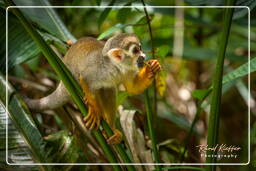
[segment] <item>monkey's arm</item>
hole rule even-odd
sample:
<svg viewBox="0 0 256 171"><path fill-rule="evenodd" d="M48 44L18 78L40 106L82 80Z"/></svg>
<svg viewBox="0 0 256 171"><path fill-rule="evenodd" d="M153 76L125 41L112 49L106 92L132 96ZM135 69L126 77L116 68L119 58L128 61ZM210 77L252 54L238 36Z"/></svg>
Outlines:
<svg viewBox="0 0 256 171"><path fill-rule="evenodd" d="M153 80L156 73L160 71L161 67L158 61L156 60L149 60L146 64L138 73L133 80L129 80L125 81L124 85L128 93L134 94L134 95L142 93L145 89L149 87Z"/></svg>

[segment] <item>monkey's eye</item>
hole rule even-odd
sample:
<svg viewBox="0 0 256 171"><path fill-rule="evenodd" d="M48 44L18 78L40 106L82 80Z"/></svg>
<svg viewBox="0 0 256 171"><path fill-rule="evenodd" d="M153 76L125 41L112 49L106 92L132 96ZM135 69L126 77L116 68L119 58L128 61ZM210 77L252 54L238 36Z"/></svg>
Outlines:
<svg viewBox="0 0 256 171"><path fill-rule="evenodd" d="M138 47L135 47L132 52L134 53L132 54L136 54L140 52L138 51L140 51Z"/></svg>

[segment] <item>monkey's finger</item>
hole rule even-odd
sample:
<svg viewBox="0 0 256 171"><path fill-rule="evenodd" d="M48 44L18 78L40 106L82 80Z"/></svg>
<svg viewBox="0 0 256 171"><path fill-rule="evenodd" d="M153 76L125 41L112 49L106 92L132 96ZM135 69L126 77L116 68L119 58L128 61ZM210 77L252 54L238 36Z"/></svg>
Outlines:
<svg viewBox="0 0 256 171"><path fill-rule="evenodd" d="M153 72L149 72L148 77L150 79L152 79L154 77L154 73Z"/></svg>
<svg viewBox="0 0 256 171"><path fill-rule="evenodd" d="M154 60L150 60L146 62L148 65L152 65L151 64L153 61Z"/></svg>
<svg viewBox="0 0 256 171"><path fill-rule="evenodd" d="M86 105L88 105L88 100L85 96L83 99L83 100Z"/></svg>
<svg viewBox="0 0 256 171"><path fill-rule="evenodd" d="M154 64L156 60L150 60L148 63L151 68Z"/></svg>
<svg viewBox="0 0 256 171"><path fill-rule="evenodd" d="M84 117L83 121L86 122L90 119L91 115L90 111L89 111L87 116L85 117Z"/></svg>
<svg viewBox="0 0 256 171"><path fill-rule="evenodd" d="M161 66L159 65L155 65L152 69L153 72L155 73L161 70Z"/></svg>
<svg viewBox="0 0 256 171"><path fill-rule="evenodd" d="M92 130L95 126L97 118L96 117L92 117L94 118L91 120L93 120L90 126L89 130Z"/></svg>
<svg viewBox="0 0 256 171"><path fill-rule="evenodd" d="M153 64L152 63L151 69L153 70L158 67L160 67L159 63L158 62Z"/></svg>
<svg viewBox="0 0 256 171"><path fill-rule="evenodd" d="M101 121L100 117L98 118L97 119L96 130L98 130L100 125L100 121Z"/></svg>
<svg viewBox="0 0 256 171"><path fill-rule="evenodd" d="M90 117L89 121L88 119L87 121L85 126L87 127L85 128L90 128L90 126L93 121L93 117Z"/></svg>

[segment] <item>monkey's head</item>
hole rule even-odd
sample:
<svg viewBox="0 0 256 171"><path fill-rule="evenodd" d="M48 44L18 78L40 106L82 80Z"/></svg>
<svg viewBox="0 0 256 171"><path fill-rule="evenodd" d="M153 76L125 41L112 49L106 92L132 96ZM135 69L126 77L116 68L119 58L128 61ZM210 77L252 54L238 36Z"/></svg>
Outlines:
<svg viewBox="0 0 256 171"><path fill-rule="evenodd" d="M142 67L144 63L145 55L142 51L140 42L138 38L135 34L126 34L122 33L124 34L119 34L110 38L105 44L102 52L104 56L108 56L115 64L130 68L141 67Z"/></svg>

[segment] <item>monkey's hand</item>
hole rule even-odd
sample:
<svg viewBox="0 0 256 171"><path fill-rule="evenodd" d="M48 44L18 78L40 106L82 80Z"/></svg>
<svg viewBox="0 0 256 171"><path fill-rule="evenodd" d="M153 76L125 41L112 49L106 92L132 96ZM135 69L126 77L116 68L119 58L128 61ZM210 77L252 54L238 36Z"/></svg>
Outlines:
<svg viewBox="0 0 256 171"><path fill-rule="evenodd" d="M153 79L156 74L157 73L161 70L161 66L158 61L159 60L152 59L154 60L150 60L146 62L145 71L145 73L141 73L145 75L146 76L142 76L143 79L143 77L145 78L147 77L149 79Z"/></svg>
<svg viewBox="0 0 256 171"><path fill-rule="evenodd" d="M139 94L141 93L152 84L153 80L155 75L160 71L161 67L158 61L156 60L150 60L146 62L144 67L140 70L136 76L133 81L128 80L123 84L125 85L127 92L128 92L132 94Z"/></svg>

